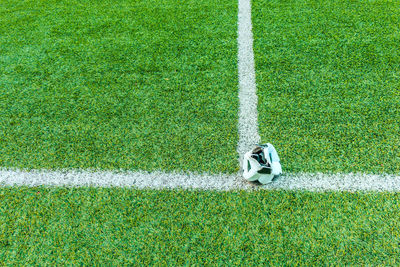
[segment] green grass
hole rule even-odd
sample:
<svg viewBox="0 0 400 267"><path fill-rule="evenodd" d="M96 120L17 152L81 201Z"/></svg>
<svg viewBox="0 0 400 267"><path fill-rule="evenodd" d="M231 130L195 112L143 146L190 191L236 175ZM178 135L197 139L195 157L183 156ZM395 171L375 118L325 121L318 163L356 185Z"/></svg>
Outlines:
<svg viewBox="0 0 400 267"><path fill-rule="evenodd" d="M274 1L258 0L253 2L253 22L254 26L256 71L259 99L259 127L262 140L274 144L281 156L284 170L288 172L333 172L400 173L400 54L399 49L400 37L399 26L400 16L399 1L302 1Z"/></svg>
<svg viewBox="0 0 400 267"><path fill-rule="evenodd" d="M237 10L236 1L191 1L177 2L172 0L152 1L107 1L103 0L91 1L1 1L0 8L0 167L57 169L61 168L155 170L186 170L202 172L234 172L238 170L236 147L238 138L237 129L237 112L238 108L237 91L236 42Z"/></svg>
<svg viewBox="0 0 400 267"><path fill-rule="evenodd" d="M147 265L175 265L190 264L209 265L256 264L291 265L304 264L309 265L342 264L360 265L369 264L398 265L400 261L400 195L387 193L322 193L271 191L240 192L156 191L144 191L121 189L108 189L82 188L78 189L56 188L1 188L0 193L0 261L5 265L84 264L116 265L133 263Z"/></svg>
<svg viewBox="0 0 400 267"><path fill-rule="evenodd" d="M0 7L0 166L26 168L75 168L212 171L217 172L237 172L237 146L236 1L98 1L35 1L2 1ZM160 191L113 188L15 188L0 188L0 262L4 265L181 265L188 264L211 265L400 265L400 195L392 193L368 193L334 192L322 193L275 191L229 192L168 190ZM261 139L273 143L280 153L285 171L326 171L399 172L399 62L398 2L336 1L313 2L301 1L253 1L253 8Z"/></svg>

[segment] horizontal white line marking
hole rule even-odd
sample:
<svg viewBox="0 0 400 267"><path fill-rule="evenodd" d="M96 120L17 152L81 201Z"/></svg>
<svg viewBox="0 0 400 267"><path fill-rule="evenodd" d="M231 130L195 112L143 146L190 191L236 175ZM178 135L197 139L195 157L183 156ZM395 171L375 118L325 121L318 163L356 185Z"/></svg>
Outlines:
<svg viewBox="0 0 400 267"><path fill-rule="evenodd" d="M117 172L107 171L65 170L54 171L44 170L36 170L26 171L20 170L0 169L0 185L4 187L7 186L64 186L81 187L85 186L96 187L128 187L140 189L172 189L176 188L225 191L228 190L252 190L257 189L274 190L278 189L285 190L330 191L391 191L400 192L400 175L383 174L379 175L350 173L351 174L321 174L323 173L284 174L275 181L267 185L260 185L247 182L238 174L219 174L215 175L207 174L183 173L167 173L159 171L149 173L141 171L136 172L132 171Z"/></svg>
<svg viewBox="0 0 400 267"><path fill-rule="evenodd" d="M135 172L131 171L122 172L104 171L66 170L53 171L45 170L34 170L28 171L0 169L0 185L5 186L38 186L42 185L49 186L82 186L105 187L134 187L140 189L148 188L151 189L184 188L189 188L209 190L225 190L252 187L244 182L242 178L237 175L214 175L187 173L167 173L159 171L151 172L139 171Z"/></svg>

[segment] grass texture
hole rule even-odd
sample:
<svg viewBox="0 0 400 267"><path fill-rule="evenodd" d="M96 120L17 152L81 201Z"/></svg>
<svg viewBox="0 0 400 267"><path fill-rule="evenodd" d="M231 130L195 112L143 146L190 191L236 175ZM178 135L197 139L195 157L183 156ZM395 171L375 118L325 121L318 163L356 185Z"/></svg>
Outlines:
<svg viewBox="0 0 400 267"><path fill-rule="evenodd" d="M400 261L400 194L391 194L338 192L322 193L271 191L239 192L130 190L118 188L111 189L79 188L18 188L0 188L0 261L6 265L117 265L124 264L147 265L182 265L186 264L213 265L324 265L328 264L343 265L398 265Z"/></svg>
<svg viewBox="0 0 400 267"><path fill-rule="evenodd" d="M0 166L4 167L57 169L64 168L152 170L186 170L202 172L236 172L238 168L236 148L238 139L237 128L237 76L236 57L237 5L235 1L175 1L171 0L151 1L104 1L56 1L52 0L16 1L2 1L0 8Z"/></svg>
<svg viewBox="0 0 400 267"><path fill-rule="evenodd" d="M288 172L331 172L400 173L400 52L398 44L400 43L400 16L399 1L340 1L336 0L322 1L274 1L258 0L253 2L253 22L254 26L256 71L259 99L259 124L262 141L274 143L281 156L284 170Z"/></svg>

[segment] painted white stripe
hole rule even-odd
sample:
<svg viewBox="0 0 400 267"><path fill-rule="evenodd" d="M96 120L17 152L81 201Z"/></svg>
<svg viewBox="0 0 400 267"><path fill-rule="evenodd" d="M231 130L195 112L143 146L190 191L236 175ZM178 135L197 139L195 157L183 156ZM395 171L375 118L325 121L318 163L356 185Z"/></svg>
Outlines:
<svg viewBox="0 0 400 267"><path fill-rule="evenodd" d="M239 138L237 149L240 158L239 161L242 162L242 158L245 153L252 148L253 145L260 142L260 137L258 131L258 119L257 104L258 100L256 92L255 67L253 49L253 40L251 16L251 5L250 0L238 0L238 66L239 84L239 120L238 124Z"/></svg>
<svg viewBox="0 0 400 267"><path fill-rule="evenodd" d="M296 190L319 191L387 191L400 192L400 176L387 174L380 175L358 174L323 174L319 173L315 174L286 174L270 184L262 186L254 183L247 183L240 175L226 175L222 174L214 175L189 173L139 172L86 171L78 170L63 170L59 171L37 170L28 171L0 169L0 186L4 187L13 186L53 186L84 187L88 186L95 187L127 187L141 189L175 189L173 188L208 190L224 191L231 190L255 190L259 189L270 190Z"/></svg>
<svg viewBox="0 0 400 267"><path fill-rule="evenodd" d="M73 186L112 187L132 187L140 189L148 188L151 189L166 189L179 188L188 189L219 190L248 189L256 186L246 182L238 175L227 175L221 174L215 175L188 173L167 173L159 171L149 173L142 171L135 172L131 171L122 172L104 171L65 170L56 171L42 170L34 170L28 171L0 169L0 186Z"/></svg>
<svg viewBox="0 0 400 267"><path fill-rule="evenodd" d="M400 192L400 176L392 174L379 174L381 175L355 173L343 174L332 174L310 173L288 174L284 175L269 185L264 188L271 189L295 190L318 191L385 191Z"/></svg>

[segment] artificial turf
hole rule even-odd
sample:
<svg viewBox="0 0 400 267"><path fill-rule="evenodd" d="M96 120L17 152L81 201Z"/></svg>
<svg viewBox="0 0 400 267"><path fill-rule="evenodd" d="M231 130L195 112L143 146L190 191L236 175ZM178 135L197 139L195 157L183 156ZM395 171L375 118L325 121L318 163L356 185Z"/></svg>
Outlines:
<svg viewBox="0 0 400 267"><path fill-rule="evenodd" d="M236 146L238 141L237 126L237 112L238 108L237 89L236 49L237 1L215 1L203 0L175 1L171 0L143 1L114 0L46 1L42 0L20 1L1 1L0 10L0 166L9 168L36 169L107 169L152 170L184 170L215 173L223 172L229 173L238 171Z"/></svg>
<svg viewBox="0 0 400 267"><path fill-rule="evenodd" d="M35 1L2 1L0 8L0 166L26 168L97 168L101 169L182 170L236 172L237 114L236 48L236 1ZM400 194L336 192L319 193L276 191L226 192L169 190L159 191L114 188L0 188L0 263L6 265L264 265L400 265ZM253 1L260 130L263 141L272 142L280 152L285 171L336 171L399 172L399 129L398 52L395 48L399 38L397 29L398 13L392 2L368 1L359 2Z"/></svg>
<svg viewBox="0 0 400 267"><path fill-rule="evenodd" d="M134 190L118 188L29 188L0 188L0 263L7 265L117 265L125 264L146 265L312 265L398 265L400 261L400 195L391 193L369 193L333 192L321 193L274 191L235 192Z"/></svg>
<svg viewBox="0 0 400 267"><path fill-rule="evenodd" d="M274 144L281 156L283 168L286 172L329 172L400 173L400 49L400 16L399 1L340 1L336 0L320 1L297 0L293 1L280 1L254 0L253 5L253 20L257 87L259 98L259 127L262 140Z"/></svg>

